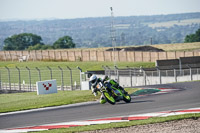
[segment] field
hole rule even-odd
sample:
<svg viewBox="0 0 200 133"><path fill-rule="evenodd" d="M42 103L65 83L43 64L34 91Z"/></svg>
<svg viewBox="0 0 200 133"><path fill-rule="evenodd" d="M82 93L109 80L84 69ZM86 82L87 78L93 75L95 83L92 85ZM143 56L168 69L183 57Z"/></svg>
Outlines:
<svg viewBox="0 0 200 133"><path fill-rule="evenodd" d="M146 46L151 46L162 49L165 51L187 51L200 50L200 42L196 42L192 43L183 43L167 44L160 44L148 45ZM69 49L73 51L76 50L76 51L83 50L96 50L103 51L107 49L109 49L112 47L103 47L99 48L87 48L73 49ZM117 46L117 48L135 47L144 46L142 45L133 45L129 46Z"/></svg>
<svg viewBox="0 0 200 133"><path fill-rule="evenodd" d="M47 69L47 65L48 66L52 68L58 68L58 66L65 68L68 66L71 68L75 68L76 69L78 65L85 73L85 71L98 70L103 70L102 66L107 66L112 67L114 66L113 62L47 62L43 61L31 62L16 62L18 61L13 62L11 61L7 62L1 61L0 64L0 69L4 68L6 66L10 68L15 68L16 66L20 68L24 68L24 70L26 66L30 68L34 68L34 70L37 66L39 68L43 68ZM129 62L117 62L116 64L119 68L123 67L123 68L128 66L131 67L154 67L155 65L155 63L151 62L133 62L135 63Z"/></svg>
<svg viewBox="0 0 200 133"><path fill-rule="evenodd" d="M162 22L158 23L148 24L149 27L155 28L160 27L164 27L168 28L173 26L176 25L189 25L195 23L200 23L200 19L186 19L188 20L174 21Z"/></svg>
<svg viewBox="0 0 200 133"><path fill-rule="evenodd" d="M162 44L148 45L149 46L155 47L156 48L163 49L163 50L168 52L173 51L197 51L195 50L199 51L200 49L200 42L195 42L193 43L183 43L167 44ZM137 46L131 46L132 47L139 47ZM130 46L126 46L126 47L130 47ZM123 48L122 46L121 48Z"/></svg>
<svg viewBox="0 0 200 133"><path fill-rule="evenodd" d="M170 21L163 22L149 23L142 23L146 25L147 25L152 28L156 28L160 27L163 28L161 27L169 28L174 26L175 25L183 26L188 25L199 23L200 23L200 19L196 18L198 19L188 19L184 20ZM130 26L130 24L118 24L114 25L116 29L128 29Z"/></svg>
<svg viewBox="0 0 200 133"><path fill-rule="evenodd" d="M194 43L185 43L171 44L166 44L152 45L154 47L162 49L166 51L197 51L195 50L199 51L200 49L200 42L196 42Z"/></svg>

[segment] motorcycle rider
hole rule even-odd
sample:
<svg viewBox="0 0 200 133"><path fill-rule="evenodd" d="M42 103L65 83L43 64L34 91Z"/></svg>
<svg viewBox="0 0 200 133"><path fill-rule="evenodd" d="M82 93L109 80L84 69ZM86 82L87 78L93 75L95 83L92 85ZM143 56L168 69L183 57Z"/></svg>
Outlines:
<svg viewBox="0 0 200 133"><path fill-rule="evenodd" d="M110 80L108 76L105 76L102 80L101 78L97 78L97 77L96 75L92 75L90 78L89 82L91 83L92 87L92 91L95 96L99 93L96 92L98 91L96 87L99 82L102 82L102 84L106 85L106 86L109 92L110 91L113 89L116 89L117 88L121 90L124 94L128 94L127 93L124 89L124 88L119 85L115 80L111 79ZM100 103L102 104L106 103L106 100L103 96L102 94L100 98Z"/></svg>

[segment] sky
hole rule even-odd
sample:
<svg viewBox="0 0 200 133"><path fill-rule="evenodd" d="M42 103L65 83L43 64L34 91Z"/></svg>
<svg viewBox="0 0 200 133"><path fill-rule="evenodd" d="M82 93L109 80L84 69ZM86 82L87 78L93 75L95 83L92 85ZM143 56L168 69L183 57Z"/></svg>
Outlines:
<svg viewBox="0 0 200 133"><path fill-rule="evenodd" d="M50 19L54 18L63 19L82 18L89 17L99 17L110 16L111 12L109 8L113 6L114 16L131 16L150 15L154 15L183 13L196 12L200 12L200 0L0 0L0 20L11 19Z"/></svg>

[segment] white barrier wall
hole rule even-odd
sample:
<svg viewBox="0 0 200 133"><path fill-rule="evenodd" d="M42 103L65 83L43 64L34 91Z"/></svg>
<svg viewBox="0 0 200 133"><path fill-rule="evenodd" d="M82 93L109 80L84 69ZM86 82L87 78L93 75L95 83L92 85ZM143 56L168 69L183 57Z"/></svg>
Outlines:
<svg viewBox="0 0 200 133"><path fill-rule="evenodd" d="M58 93L57 92L57 85L56 80L48 80L44 81L40 81L36 82L37 91L37 95L44 94Z"/></svg>
<svg viewBox="0 0 200 133"><path fill-rule="evenodd" d="M141 86L148 85L165 84L169 83L182 82L196 80L200 80L200 74L191 74L193 75L189 75L175 76L177 77L171 76L159 76L161 77L157 76L134 76L124 75L126 76L119 75L119 77L112 75L108 78L115 79L119 78L118 83L119 81L119 84L123 87ZM103 78L105 76L103 75L97 75L97 77L99 77Z"/></svg>
<svg viewBox="0 0 200 133"><path fill-rule="evenodd" d="M90 90L90 86L89 81L82 81L81 86L81 90Z"/></svg>

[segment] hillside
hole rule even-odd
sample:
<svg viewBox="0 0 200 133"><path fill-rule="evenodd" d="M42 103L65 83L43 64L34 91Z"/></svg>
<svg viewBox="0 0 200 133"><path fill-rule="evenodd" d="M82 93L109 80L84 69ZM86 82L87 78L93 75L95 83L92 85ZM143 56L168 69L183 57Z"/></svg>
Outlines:
<svg viewBox="0 0 200 133"><path fill-rule="evenodd" d="M45 44L51 45L59 38L66 35L71 36L76 44L77 48L86 48L105 47L111 47L110 30L111 17L103 17L101 18L83 18L79 19L47 20L38 21L34 20L30 21L18 21L0 22L0 46L2 46L4 39L15 34L24 33L33 33L41 36ZM160 15L148 16L137 16L119 17L115 17L114 21L115 25L117 45L118 46L141 45L156 44L183 43L185 36L189 34L194 33L200 26L200 13L187 13L183 14Z"/></svg>

